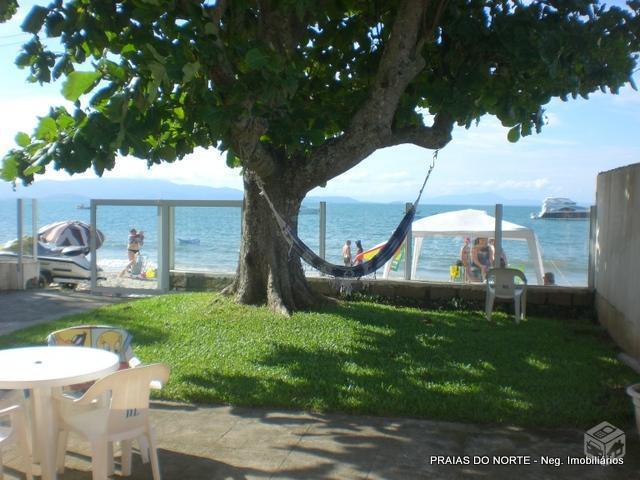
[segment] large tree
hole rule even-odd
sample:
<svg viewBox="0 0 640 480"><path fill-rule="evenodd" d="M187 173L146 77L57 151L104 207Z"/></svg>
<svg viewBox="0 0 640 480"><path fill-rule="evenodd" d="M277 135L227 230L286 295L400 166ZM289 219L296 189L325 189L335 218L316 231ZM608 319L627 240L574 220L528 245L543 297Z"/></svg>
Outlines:
<svg viewBox="0 0 640 480"><path fill-rule="evenodd" d="M273 309L286 312L313 304L315 299L305 280L299 259L292 259L255 181L258 177L280 213L295 230L301 199L312 189L349 170L378 149L408 143L434 150L448 144L454 124L469 126L487 114L496 116L508 130L512 142L544 127L543 107L552 97L586 96L597 90L615 92L632 78L640 43L640 1L628 1L628 8L606 8L594 0L202 0L58 1L31 9L21 28L34 35L17 58L17 64L30 70L30 80L41 83L64 77L63 96L76 103L73 111L55 107L41 119L32 135L18 134L18 147L5 155L2 172L4 179L30 181L48 165L76 174L92 167L98 175L113 167L118 155L144 158L151 164L177 161L198 147L226 150L228 166L242 168L245 188L243 232L238 271L231 291L244 303L268 303ZM42 37L58 37L61 46L52 47Z"/></svg>

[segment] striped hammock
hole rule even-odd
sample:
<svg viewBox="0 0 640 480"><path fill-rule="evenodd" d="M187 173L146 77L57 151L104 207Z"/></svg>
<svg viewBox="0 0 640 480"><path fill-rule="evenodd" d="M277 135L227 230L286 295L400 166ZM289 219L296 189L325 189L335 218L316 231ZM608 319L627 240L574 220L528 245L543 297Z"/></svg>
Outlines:
<svg viewBox="0 0 640 480"><path fill-rule="evenodd" d="M324 274L340 278L359 278L375 272L395 256L412 226L419 201L428 180L435 165L436 151L433 159L417 198L387 242L380 249L377 254L363 263L351 266L336 265L328 262L313 252L292 230L277 211L267 194L260 179L256 176L256 182L271 209L282 234L290 247L290 251L295 253L307 263Z"/></svg>

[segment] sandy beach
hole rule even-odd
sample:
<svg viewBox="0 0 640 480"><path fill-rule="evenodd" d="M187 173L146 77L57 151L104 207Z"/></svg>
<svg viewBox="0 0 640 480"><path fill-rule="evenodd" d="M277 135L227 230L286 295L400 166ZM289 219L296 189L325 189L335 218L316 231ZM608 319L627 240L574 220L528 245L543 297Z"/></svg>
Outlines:
<svg viewBox="0 0 640 480"><path fill-rule="evenodd" d="M118 272L100 272L100 277L104 277L103 279L99 279L97 283L98 287L104 287L128 289L145 289L152 290L157 288L157 278L146 278L138 276L134 276L127 274L120 277ZM89 281L84 282L80 282L77 287L77 290L82 291L90 290L91 286Z"/></svg>

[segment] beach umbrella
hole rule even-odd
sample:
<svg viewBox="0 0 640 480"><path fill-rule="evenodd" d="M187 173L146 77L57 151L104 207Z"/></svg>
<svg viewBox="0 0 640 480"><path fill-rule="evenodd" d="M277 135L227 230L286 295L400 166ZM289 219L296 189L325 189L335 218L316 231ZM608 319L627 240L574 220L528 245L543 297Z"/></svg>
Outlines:
<svg viewBox="0 0 640 480"><path fill-rule="evenodd" d="M78 246L89 247L90 235L91 226L81 221L61 221L46 225L38 230L38 240L63 247L70 246ZM96 230L96 248L100 248L104 241L104 235L100 230Z"/></svg>

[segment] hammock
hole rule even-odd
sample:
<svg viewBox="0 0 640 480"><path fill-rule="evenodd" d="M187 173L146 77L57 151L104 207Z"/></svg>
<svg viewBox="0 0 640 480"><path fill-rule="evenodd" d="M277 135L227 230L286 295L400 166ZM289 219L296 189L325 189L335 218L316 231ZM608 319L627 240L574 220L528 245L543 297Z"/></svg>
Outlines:
<svg viewBox="0 0 640 480"><path fill-rule="evenodd" d="M376 271L392 258L403 242L412 225L420 198L435 164L437 150L434 154L434 159L429 168L417 198L389 239L377 254L366 262L353 266L347 266L332 264L317 255L301 240L297 236L279 214L268 196L260 179L256 175L256 182L271 209L282 234L290 247L290 253L295 252L307 263L324 274L341 278L360 278Z"/></svg>

